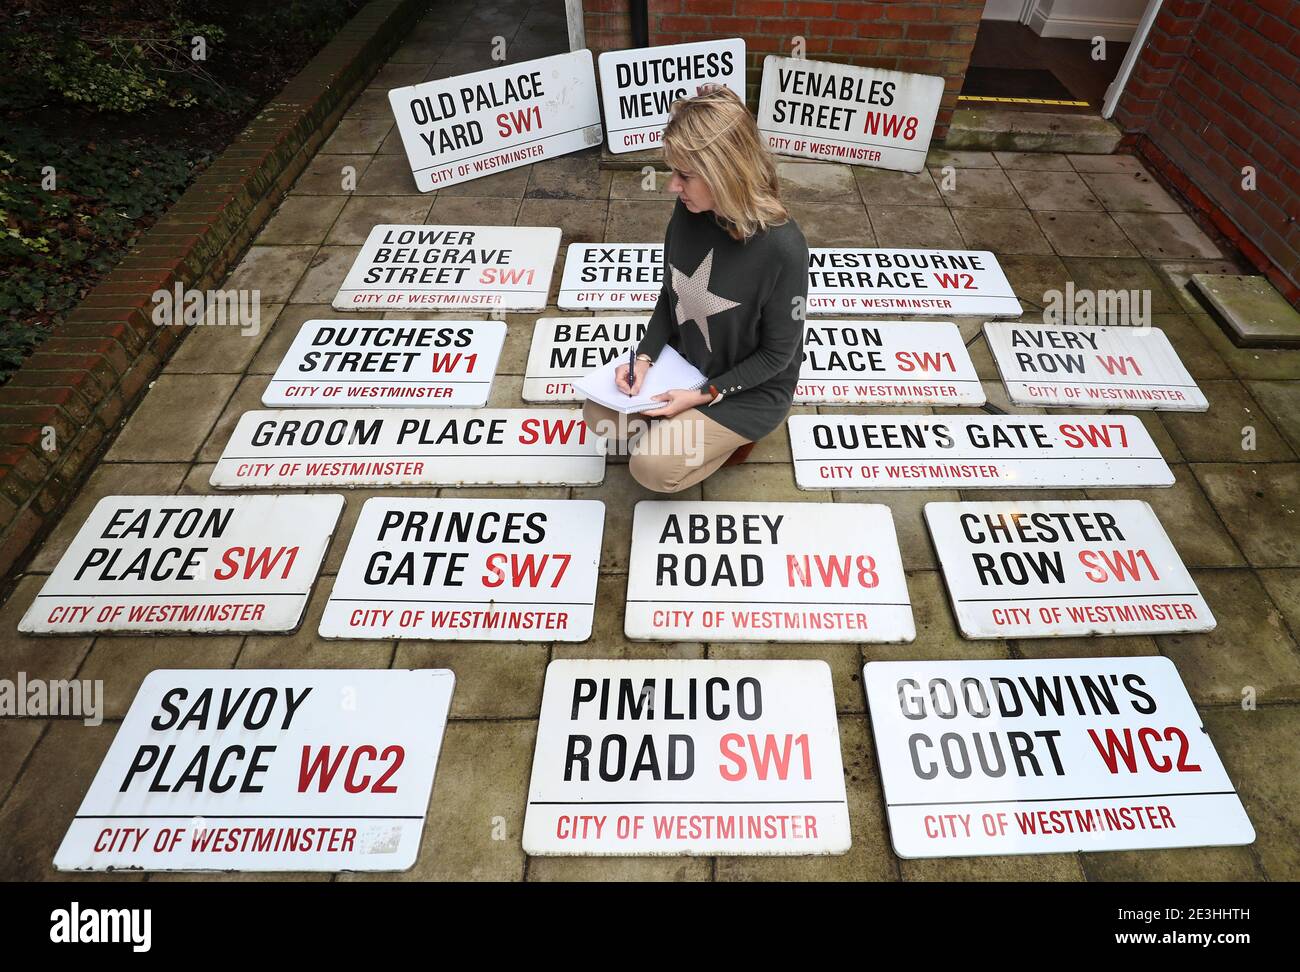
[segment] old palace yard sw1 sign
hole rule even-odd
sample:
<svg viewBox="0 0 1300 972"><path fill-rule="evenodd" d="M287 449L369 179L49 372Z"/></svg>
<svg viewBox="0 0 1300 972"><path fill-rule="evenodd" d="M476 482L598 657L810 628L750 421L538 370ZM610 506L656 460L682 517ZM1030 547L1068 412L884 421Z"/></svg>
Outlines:
<svg viewBox="0 0 1300 972"><path fill-rule="evenodd" d="M604 521L604 504L595 500L373 499L363 506L319 626L325 638L383 638L508 641L581 641L590 637Z"/></svg>
<svg viewBox="0 0 1300 972"><path fill-rule="evenodd" d="M145 678L54 859L58 870L239 871L401 871L416 861L454 684L453 672L442 670L156 670Z"/></svg>
<svg viewBox="0 0 1300 972"><path fill-rule="evenodd" d="M567 248L557 304L560 309L623 310L645 310L654 308L662 290L664 261L662 244L614 243L572 243Z"/></svg>
<svg viewBox="0 0 1300 972"><path fill-rule="evenodd" d="M296 629L345 500L339 495L222 497L166 496L109 496L98 501L20 623L19 630L26 633L165 633L286 632Z"/></svg>
<svg viewBox="0 0 1300 972"><path fill-rule="evenodd" d="M522 398L529 403L582 401L582 395L575 389L575 381L619 358L626 360L631 349L643 338L649 316L624 317L570 318L540 318L535 323L522 391Z"/></svg>
<svg viewBox="0 0 1300 972"><path fill-rule="evenodd" d="M485 406L507 330L501 321L311 320L304 323L261 398L267 407L303 406L394 406L418 402L426 406Z"/></svg>
<svg viewBox="0 0 1300 972"><path fill-rule="evenodd" d="M886 248L810 248L808 310L812 314L884 314L891 313L914 314L939 312L954 315L1019 316L1023 309L993 252Z"/></svg>
<svg viewBox="0 0 1300 972"><path fill-rule="evenodd" d="M1251 844L1256 834L1172 661L1163 657L1032 660L870 662L864 668L864 679L894 851L903 859Z"/></svg>
<svg viewBox="0 0 1300 972"><path fill-rule="evenodd" d="M829 667L823 661L658 660L649 661L555 660L547 668L523 834L523 850L532 855L804 855L845 853L851 842L835 704Z"/></svg>

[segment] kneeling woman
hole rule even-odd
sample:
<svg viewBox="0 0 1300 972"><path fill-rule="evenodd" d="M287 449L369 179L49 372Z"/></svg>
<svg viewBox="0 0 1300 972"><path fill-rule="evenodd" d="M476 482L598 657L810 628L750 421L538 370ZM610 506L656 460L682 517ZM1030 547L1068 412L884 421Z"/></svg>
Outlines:
<svg viewBox="0 0 1300 972"><path fill-rule="evenodd" d="M663 406L629 418L590 401L584 406L584 418L594 433L622 444L638 433L629 453L630 474L643 486L659 492L676 492L700 482L724 464L743 460L755 442L778 427L788 415L800 369L808 273L808 248L802 233L781 204L773 159L762 144L753 118L731 89L718 87L676 103L664 134L665 158L673 170L668 188L679 197L666 231L664 285L638 350L630 383L626 361L618 368L618 387L637 395L649 370L666 345L671 345L707 378L698 388L672 390L655 397Z"/></svg>

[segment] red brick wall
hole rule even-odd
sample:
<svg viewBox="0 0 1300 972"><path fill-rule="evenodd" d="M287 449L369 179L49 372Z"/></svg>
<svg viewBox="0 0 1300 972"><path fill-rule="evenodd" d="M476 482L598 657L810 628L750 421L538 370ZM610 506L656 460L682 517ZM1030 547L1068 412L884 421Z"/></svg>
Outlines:
<svg viewBox="0 0 1300 972"><path fill-rule="evenodd" d="M587 46L595 55L605 51L623 50L633 47L628 0L582 0L584 24Z"/></svg>

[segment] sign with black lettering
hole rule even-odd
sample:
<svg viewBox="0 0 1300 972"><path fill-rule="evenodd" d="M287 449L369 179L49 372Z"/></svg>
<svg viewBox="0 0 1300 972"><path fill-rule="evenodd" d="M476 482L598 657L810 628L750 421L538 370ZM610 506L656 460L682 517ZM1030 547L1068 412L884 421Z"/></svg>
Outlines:
<svg viewBox="0 0 1300 972"><path fill-rule="evenodd" d="M948 322L898 322L809 321L805 324L802 366L794 397L795 404L854 404L877 405L916 404L983 405L987 399L956 324Z"/></svg>
<svg viewBox="0 0 1300 972"><path fill-rule="evenodd" d="M145 678L54 858L60 871L403 871L416 862L454 684L449 670L155 670Z"/></svg>
<svg viewBox="0 0 1300 972"><path fill-rule="evenodd" d="M334 299L333 308L340 310L410 311L473 308L501 311L540 310L547 305L550 282L561 236L558 227L413 225L377 224L372 229Z"/></svg>
<svg viewBox="0 0 1300 972"><path fill-rule="evenodd" d="M655 307L662 288L664 260L662 244L601 243L597 244L572 243L567 247L557 306L562 309L621 310L649 310Z"/></svg>
<svg viewBox="0 0 1300 972"><path fill-rule="evenodd" d="M603 481L605 456L599 440L589 432L579 409L445 409L396 408L379 410L325 409L244 412L210 477L211 486L222 489L341 486L595 485Z"/></svg>
<svg viewBox="0 0 1300 972"><path fill-rule="evenodd" d="M523 834L523 848L529 855L826 855L847 853L851 840L835 704L829 667L821 661L640 660L636 661L555 660L546 675Z"/></svg>
<svg viewBox="0 0 1300 972"><path fill-rule="evenodd" d="M798 503L643 501L636 503L629 566L625 628L628 638L673 641L712 641L903 642L915 639L915 629L891 511L884 505L849 503L829 505Z"/></svg>
<svg viewBox="0 0 1300 972"><path fill-rule="evenodd" d="M1013 322L989 322L984 325L984 334L1012 402L1018 405L1073 408L1087 407L1197 411L1208 411L1208 401L1182 363L1165 333L1157 328L1144 327L1062 326Z"/></svg>
<svg viewBox="0 0 1300 972"><path fill-rule="evenodd" d="M694 96L704 84L730 87L743 101L745 97L745 45L742 38L729 39L605 52L599 55L599 72L608 146L611 152L617 154L660 147L671 105L676 100Z"/></svg>
<svg viewBox="0 0 1300 972"><path fill-rule="evenodd" d="M914 249L857 248L811 248L809 260L808 312L814 314L846 313L851 314L922 314L938 312L954 315L1019 316L1023 309L993 252Z"/></svg>
<svg viewBox="0 0 1300 972"><path fill-rule="evenodd" d="M1171 659L1163 657L1030 660L869 662L863 672L893 849L902 858L961 857L1251 844L1255 831Z"/></svg>
<svg viewBox="0 0 1300 972"><path fill-rule="evenodd" d="M417 187L425 192L599 145L603 137L591 51L584 49L391 90L388 96Z"/></svg>
<svg viewBox="0 0 1300 972"><path fill-rule="evenodd" d="M1047 488L1080 487L1172 486L1175 478L1141 421L1132 415L939 415L919 416L827 415L792 415L787 419L797 486L808 489Z"/></svg>
<svg viewBox="0 0 1300 972"><path fill-rule="evenodd" d="M844 64L767 55L764 60L757 125L769 149L779 154L912 172L923 170L944 88L944 78Z"/></svg>
<svg viewBox="0 0 1300 972"><path fill-rule="evenodd" d="M416 401L428 406L485 406L506 334L505 322L493 321L309 320L303 324L261 398L267 407L353 406L394 407Z"/></svg>
<svg viewBox="0 0 1300 972"><path fill-rule="evenodd" d="M290 632L297 628L345 500L339 495L221 497L164 495L160 496L106 496L96 504L21 621L18 631L32 634Z"/></svg>
<svg viewBox="0 0 1300 972"><path fill-rule="evenodd" d="M318 629L322 638L385 638L499 641L583 641L590 637L604 521L604 503L593 500L542 500L404 499L372 498L363 506Z"/></svg>
<svg viewBox="0 0 1300 972"><path fill-rule="evenodd" d="M645 333L648 316L625 317L573 318L540 318L535 323L522 391L523 401L541 403L582 401L583 397L573 385L577 380L617 359L626 360Z"/></svg>

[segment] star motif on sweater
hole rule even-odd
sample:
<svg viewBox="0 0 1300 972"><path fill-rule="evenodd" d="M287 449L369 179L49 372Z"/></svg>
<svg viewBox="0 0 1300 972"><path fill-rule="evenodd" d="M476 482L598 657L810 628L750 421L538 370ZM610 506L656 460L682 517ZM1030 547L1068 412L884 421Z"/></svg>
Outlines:
<svg viewBox="0 0 1300 972"><path fill-rule="evenodd" d="M677 297L676 316L680 327L693 320L699 328L707 348L711 351L708 317L739 306L739 302L732 301L710 292L709 285L714 251L711 249L691 275L687 275L670 265L672 273L672 285Z"/></svg>

